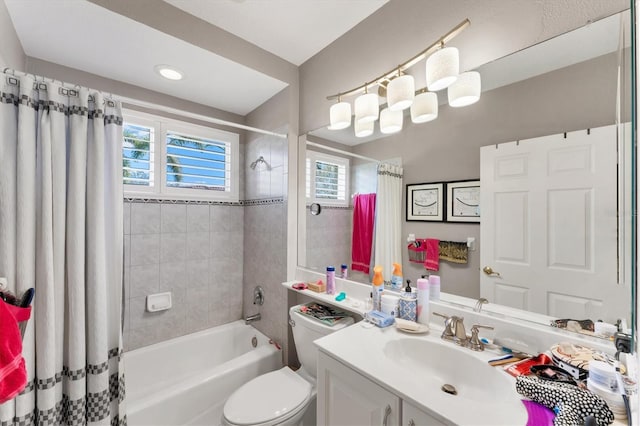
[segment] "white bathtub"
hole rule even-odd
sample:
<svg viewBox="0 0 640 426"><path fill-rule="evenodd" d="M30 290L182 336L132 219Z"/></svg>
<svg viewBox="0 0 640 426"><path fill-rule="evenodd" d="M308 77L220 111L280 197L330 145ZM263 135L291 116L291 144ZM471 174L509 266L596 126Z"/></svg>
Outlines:
<svg viewBox="0 0 640 426"><path fill-rule="evenodd" d="M263 334L241 320L124 353L127 417L129 426L148 425L218 425L224 403L230 394L240 386L253 378L282 366L281 353ZM258 342L256 349L252 345L253 336Z"/></svg>

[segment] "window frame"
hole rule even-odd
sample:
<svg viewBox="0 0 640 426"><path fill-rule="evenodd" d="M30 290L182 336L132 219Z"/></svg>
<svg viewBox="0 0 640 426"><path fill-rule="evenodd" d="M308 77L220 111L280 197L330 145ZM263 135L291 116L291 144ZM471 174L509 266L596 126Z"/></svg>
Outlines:
<svg viewBox="0 0 640 426"><path fill-rule="evenodd" d="M307 149L305 163L305 180L309 177L314 176L309 182L310 196L306 197L306 181L305 184L305 196L307 205L317 203L324 205L342 207L348 207L350 204L350 159L348 158L323 153ZM315 165L316 161L319 161L336 164L345 167L345 200L336 200L324 198L315 198L315 187L316 183L315 176ZM311 173L307 173L307 160L309 160Z"/></svg>
<svg viewBox="0 0 640 426"><path fill-rule="evenodd" d="M152 198L174 200L214 201L238 202L240 181L239 176L239 134L231 132L147 113L129 110L123 110L123 120L125 124L142 125L153 129L154 133L153 148L154 161L149 166L154 175L154 186L148 186L123 184L124 197L133 198ZM167 135L170 131L182 136L208 139L229 144L230 149L229 174L229 191L220 191L173 187L166 185L167 171Z"/></svg>

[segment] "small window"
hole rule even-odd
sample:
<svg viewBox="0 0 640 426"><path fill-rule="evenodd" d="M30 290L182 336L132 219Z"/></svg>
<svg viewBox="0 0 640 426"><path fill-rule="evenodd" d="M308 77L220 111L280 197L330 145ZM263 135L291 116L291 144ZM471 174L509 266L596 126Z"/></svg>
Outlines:
<svg viewBox="0 0 640 426"><path fill-rule="evenodd" d="M132 196L180 199L196 199L238 201L238 166L239 138L237 134L146 114L134 113L125 113L123 129L123 182L125 186L125 195Z"/></svg>
<svg viewBox="0 0 640 426"><path fill-rule="evenodd" d="M346 206L349 206L347 195L348 191L349 159L321 153L313 151L308 151L306 162L306 197L308 203L315 203Z"/></svg>

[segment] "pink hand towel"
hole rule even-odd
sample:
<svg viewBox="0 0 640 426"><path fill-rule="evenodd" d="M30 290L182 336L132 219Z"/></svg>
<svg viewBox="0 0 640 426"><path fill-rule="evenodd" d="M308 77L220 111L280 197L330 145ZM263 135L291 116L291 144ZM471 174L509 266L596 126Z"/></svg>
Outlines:
<svg viewBox="0 0 640 426"><path fill-rule="evenodd" d="M354 197L352 243L352 263L351 268L355 271L360 271L368 274L370 269L371 256L375 216L376 194L372 193L370 194L359 194Z"/></svg>
<svg viewBox="0 0 640 426"><path fill-rule="evenodd" d="M425 242L426 247L425 260L424 265L427 270L435 271L439 270L439 239L426 239Z"/></svg>
<svg viewBox="0 0 640 426"><path fill-rule="evenodd" d="M22 343L21 336L16 319L5 302L0 301L0 403L3 403L13 398L26 387L27 377L24 358L22 356Z"/></svg>

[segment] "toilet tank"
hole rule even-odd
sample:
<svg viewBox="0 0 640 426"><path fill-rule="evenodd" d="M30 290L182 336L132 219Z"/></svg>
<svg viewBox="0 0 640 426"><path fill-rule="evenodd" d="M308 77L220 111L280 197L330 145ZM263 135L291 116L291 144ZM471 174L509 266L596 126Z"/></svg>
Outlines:
<svg viewBox="0 0 640 426"><path fill-rule="evenodd" d="M317 366L317 348L313 343L315 340L339 330L354 323L354 319L351 317L344 318L332 326L326 324L307 315L298 312L300 305L290 307L289 313L292 321L293 319L292 328L294 341L299 361L306 372L315 378Z"/></svg>

